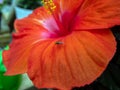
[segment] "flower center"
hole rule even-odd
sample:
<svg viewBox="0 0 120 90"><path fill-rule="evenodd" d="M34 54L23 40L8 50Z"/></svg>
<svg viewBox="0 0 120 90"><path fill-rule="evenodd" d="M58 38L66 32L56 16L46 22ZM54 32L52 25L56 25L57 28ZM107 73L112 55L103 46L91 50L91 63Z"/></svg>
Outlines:
<svg viewBox="0 0 120 90"><path fill-rule="evenodd" d="M56 9L56 5L54 4L53 0L42 0L42 3L43 3L44 7L47 9L49 14L51 14L54 17L54 20L53 19L49 19L49 21L47 21L47 25L49 30L50 29L50 31L52 31L55 32L55 34L51 34L50 37L61 37L62 36L68 35L70 33L68 30L66 30L66 28L63 26L63 23L60 21L60 18L55 10L58 10ZM58 28L56 28L57 26ZM55 24L53 25L53 24ZM50 21L50 22L49 22Z"/></svg>

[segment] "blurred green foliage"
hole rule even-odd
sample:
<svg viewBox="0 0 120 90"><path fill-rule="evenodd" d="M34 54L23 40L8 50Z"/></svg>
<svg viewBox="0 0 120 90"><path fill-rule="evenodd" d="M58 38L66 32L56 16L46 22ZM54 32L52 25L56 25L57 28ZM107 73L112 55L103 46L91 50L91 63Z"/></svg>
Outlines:
<svg viewBox="0 0 120 90"><path fill-rule="evenodd" d="M17 0L17 6L22 8L29 9L36 9L38 7L42 6L41 0Z"/></svg>
<svg viewBox="0 0 120 90"><path fill-rule="evenodd" d="M3 6L8 4L9 6L12 2L12 0L3 0L3 3L0 3L0 12Z"/></svg>

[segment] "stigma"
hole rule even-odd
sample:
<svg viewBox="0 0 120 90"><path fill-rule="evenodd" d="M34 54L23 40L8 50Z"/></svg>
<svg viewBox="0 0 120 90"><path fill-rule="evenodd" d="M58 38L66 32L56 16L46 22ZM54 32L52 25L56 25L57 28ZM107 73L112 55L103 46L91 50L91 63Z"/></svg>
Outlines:
<svg viewBox="0 0 120 90"><path fill-rule="evenodd" d="M54 11L56 7L53 1L54 0L42 0L42 2L44 6L48 11L49 13L53 13L53 11Z"/></svg>

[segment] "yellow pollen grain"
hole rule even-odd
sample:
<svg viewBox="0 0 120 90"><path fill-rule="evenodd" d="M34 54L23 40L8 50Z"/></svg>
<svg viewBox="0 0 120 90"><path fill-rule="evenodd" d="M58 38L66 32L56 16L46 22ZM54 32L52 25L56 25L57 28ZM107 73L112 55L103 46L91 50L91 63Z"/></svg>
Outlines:
<svg viewBox="0 0 120 90"><path fill-rule="evenodd" d="M54 0L42 0L42 2L44 6L48 11L50 13L52 13L55 9L56 7L53 1Z"/></svg>

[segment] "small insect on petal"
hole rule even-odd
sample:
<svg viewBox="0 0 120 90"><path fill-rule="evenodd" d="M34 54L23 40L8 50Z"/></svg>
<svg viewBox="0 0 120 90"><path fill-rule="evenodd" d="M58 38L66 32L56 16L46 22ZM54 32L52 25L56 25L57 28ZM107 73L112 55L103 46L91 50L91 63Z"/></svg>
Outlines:
<svg viewBox="0 0 120 90"><path fill-rule="evenodd" d="M64 43L60 41L56 41L58 42L55 42L55 44L64 44Z"/></svg>

